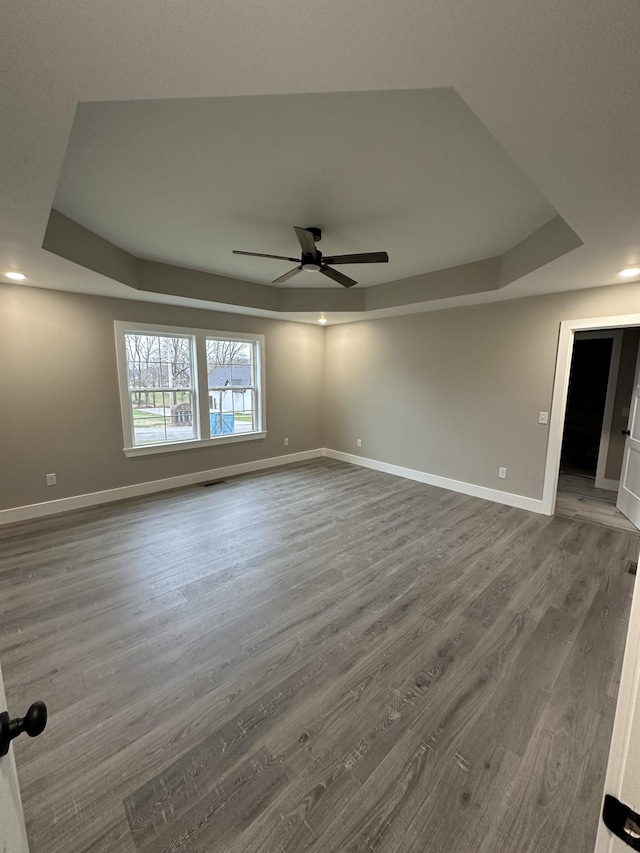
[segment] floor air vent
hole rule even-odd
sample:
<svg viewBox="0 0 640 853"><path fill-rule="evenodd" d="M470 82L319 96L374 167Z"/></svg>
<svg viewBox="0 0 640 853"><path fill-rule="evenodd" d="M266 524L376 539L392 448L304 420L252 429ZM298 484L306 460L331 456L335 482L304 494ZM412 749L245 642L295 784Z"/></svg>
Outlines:
<svg viewBox="0 0 640 853"><path fill-rule="evenodd" d="M226 483L226 480L222 479L218 479L218 480L209 481L201 484L203 488L204 487L209 487L221 485Z"/></svg>

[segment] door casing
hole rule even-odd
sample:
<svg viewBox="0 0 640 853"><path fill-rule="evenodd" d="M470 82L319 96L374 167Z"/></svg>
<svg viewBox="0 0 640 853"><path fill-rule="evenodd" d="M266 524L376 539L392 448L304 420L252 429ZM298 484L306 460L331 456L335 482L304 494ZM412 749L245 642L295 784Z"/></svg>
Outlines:
<svg viewBox="0 0 640 853"><path fill-rule="evenodd" d="M543 488L541 512L548 515L554 515L558 481L563 431L566 412L567 396L574 342L576 332L611 330L630 328L640 326L640 314L632 314L604 317L562 321L560 326L556 367L549 425L549 431ZM616 342L614 337L614 351L612 355L612 368L616 347ZM608 411L605 407L605 424ZM601 456L603 448L601 444Z"/></svg>

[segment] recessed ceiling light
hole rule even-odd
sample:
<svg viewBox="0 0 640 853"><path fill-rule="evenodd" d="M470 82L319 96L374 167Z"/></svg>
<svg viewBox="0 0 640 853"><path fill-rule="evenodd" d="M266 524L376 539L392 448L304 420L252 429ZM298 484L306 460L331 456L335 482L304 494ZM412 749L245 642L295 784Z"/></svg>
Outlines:
<svg viewBox="0 0 640 853"><path fill-rule="evenodd" d="M322 316L318 319L318 323L324 325L326 325L328 322L327 318L324 316Z"/></svg>
<svg viewBox="0 0 640 853"><path fill-rule="evenodd" d="M16 281L22 281L26 279L26 275L22 273L15 271L9 271L4 274L6 278Z"/></svg>
<svg viewBox="0 0 640 853"><path fill-rule="evenodd" d="M618 275L622 277L629 278L634 277L640 274L640 267L638 266L631 267L625 268L618 271Z"/></svg>

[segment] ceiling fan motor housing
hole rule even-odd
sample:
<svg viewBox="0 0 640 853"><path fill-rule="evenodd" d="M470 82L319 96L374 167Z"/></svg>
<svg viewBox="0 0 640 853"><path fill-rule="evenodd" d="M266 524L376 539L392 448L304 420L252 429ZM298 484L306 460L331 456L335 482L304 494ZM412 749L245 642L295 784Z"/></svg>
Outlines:
<svg viewBox="0 0 640 853"><path fill-rule="evenodd" d="M322 265L322 253L318 249L315 256L303 253L301 260L301 269L305 271L312 272L319 271Z"/></svg>

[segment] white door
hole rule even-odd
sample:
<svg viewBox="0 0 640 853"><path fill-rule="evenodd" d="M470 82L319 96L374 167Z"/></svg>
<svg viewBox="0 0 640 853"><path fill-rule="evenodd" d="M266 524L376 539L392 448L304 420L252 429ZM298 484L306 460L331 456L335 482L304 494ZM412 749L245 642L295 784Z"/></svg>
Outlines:
<svg viewBox="0 0 640 853"><path fill-rule="evenodd" d="M0 853L28 853L28 846L22 808L15 763L12 746L10 748L8 754L0 758ZM1 670L0 671L0 712L7 710L6 700Z"/></svg>
<svg viewBox="0 0 640 853"><path fill-rule="evenodd" d="M637 527L640 528L640 352L639 352L631 401L630 410L620 483L616 507Z"/></svg>

